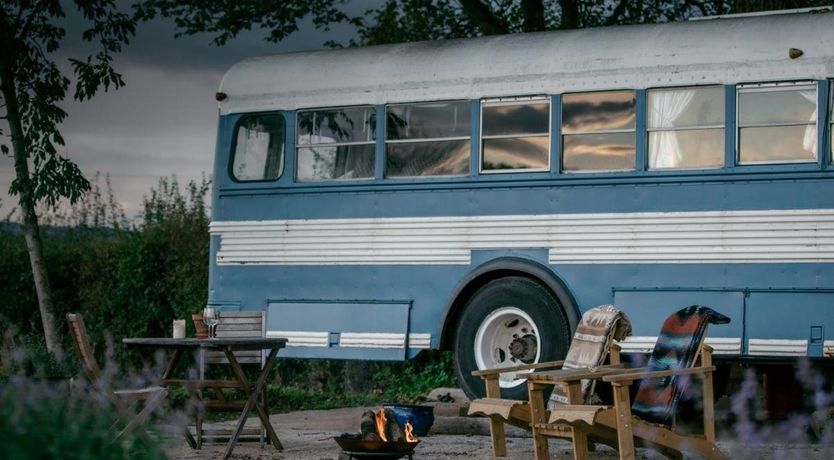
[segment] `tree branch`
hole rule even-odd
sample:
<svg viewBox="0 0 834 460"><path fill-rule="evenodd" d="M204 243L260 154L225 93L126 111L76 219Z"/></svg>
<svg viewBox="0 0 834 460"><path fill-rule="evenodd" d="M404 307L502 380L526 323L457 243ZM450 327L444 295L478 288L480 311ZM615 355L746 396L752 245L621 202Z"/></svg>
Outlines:
<svg viewBox="0 0 834 460"><path fill-rule="evenodd" d="M605 25L613 25L617 23L625 11L628 4L628 0L620 0L616 7L612 11L611 15L605 20Z"/></svg>
<svg viewBox="0 0 834 460"><path fill-rule="evenodd" d="M522 0L521 3L524 19L523 30L526 32L545 31L545 23L544 6L542 0Z"/></svg>
<svg viewBox="0 0 834 460"><path fill-rule="evenodd" d="M462 10L472 23L477 26L480 31L485 35L491 35L506 34L510 32L505 22L498 19L488 6L479 0L460 0Z"/></svg>

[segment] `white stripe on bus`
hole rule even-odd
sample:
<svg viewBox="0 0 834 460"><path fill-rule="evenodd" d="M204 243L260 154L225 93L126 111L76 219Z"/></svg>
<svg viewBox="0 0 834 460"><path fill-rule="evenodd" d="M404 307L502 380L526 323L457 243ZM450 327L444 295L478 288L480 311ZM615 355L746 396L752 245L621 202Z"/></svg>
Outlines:
<svg viewBox="0 0 834 460"><path fill-rule="evenodd" d="M211 223L210 232L220 237L220 247L216 257L218 265L252 264L257 265L469 265L472 250L535 248L547 249L551 264L752 263L801 263L834 262L834 210L809 210L724 211L483 216L245 221L220 221Z"/></svg>

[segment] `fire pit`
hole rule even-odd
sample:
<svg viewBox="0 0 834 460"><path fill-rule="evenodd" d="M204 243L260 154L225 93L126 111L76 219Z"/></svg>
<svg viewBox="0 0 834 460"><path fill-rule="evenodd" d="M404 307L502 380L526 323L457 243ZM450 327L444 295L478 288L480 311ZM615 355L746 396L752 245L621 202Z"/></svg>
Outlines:
<svg viewBox="0 0 834 460"><path fill-rule="evenodd" d="M360 433L356 434L346 433L334 439L341 448L348 459L364 460L399 459L406 456L412 460L414 449L420 441L413 435L413 428L408 421L404 427L399 426L392 410L388 409L381 409L377 411L366 411L362 416Z"/></svg>
<svg viewBox="0 0 834 460"><path fill-rule="evenodd" d="M405 441L393 442L361 439L361 435L355 434L345 434L334 438L349 459L353 459L362 460L366 459L373 460L395 460L407 456L411 460L415 448L419 441L409 442Z"/></svg>

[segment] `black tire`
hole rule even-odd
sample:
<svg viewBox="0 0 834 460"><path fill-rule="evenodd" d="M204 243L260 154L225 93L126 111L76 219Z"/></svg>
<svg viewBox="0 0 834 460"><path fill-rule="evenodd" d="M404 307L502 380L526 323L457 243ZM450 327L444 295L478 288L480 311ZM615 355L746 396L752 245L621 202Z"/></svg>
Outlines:
<svg viewBox="0 0 834 460"><path fill-rule="evenodd" d="M512 306L521 310L529 316L539 332L539 362L563 359L569 346L570 340L569 322L561 305L552 292L541 284L531 279L522 277L505 277L490 282L477 290L464 307L456 327L454 341L455 372L462 389L471 399L485 396L485 387L482 379L471 375L471 371L478 370L475 354L475 342L478 329L484 320L494 311L503 307ZM502 397L512 399L527 399L527 391L526 382L511 388L502 388Z"/></svg>

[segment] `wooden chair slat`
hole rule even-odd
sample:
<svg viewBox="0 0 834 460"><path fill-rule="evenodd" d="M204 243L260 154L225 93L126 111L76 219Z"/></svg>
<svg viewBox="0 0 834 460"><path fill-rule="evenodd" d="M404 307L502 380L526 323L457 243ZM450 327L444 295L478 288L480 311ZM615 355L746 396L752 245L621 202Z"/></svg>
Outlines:
<svg viewBox="0 0 834 460"><path fill-rule="evenodd" d="M240 312L221 312L220 321L216 328L216 336L220 338L265 337L265 311L244 311ZM205 399L202 406L209 411L240 411L243 407L244 401L232 401L219 399ZM264 365L265 355L262 350L247 350L232 352L238 364ZM228 365L229 362L224 352L207 350L202 353L200 374L204 375L205 367L209 365ZM222 439L228 439L233 434L231 430L211 430L211 437L207 434L209 430L202 430L202 419L198 416L197 424L199 428L197 430L198 445L209 439L216 441ZM260 440L263 446L266 431L262 426L257 432L257 437L253 440Z"/></svg>
<svg viewBox="0 0 834 460"><path fill-rule="evenodd" d="M168 394L168 389L158 386L153 386L135 389L119 389L115 390L106 385L101 385L109 395L109 399L124 425L123 429L116 434L117 439L126 433L140 429L149 416L164 402ZM91 383L98 384L101 378L101 370L95 358L92 346L90 342L82 314L68 313L66 317L78 357ZM144 402L144 407L137 415L127 413L125 406L119 401L123 399L135 400Z"/></svg>

